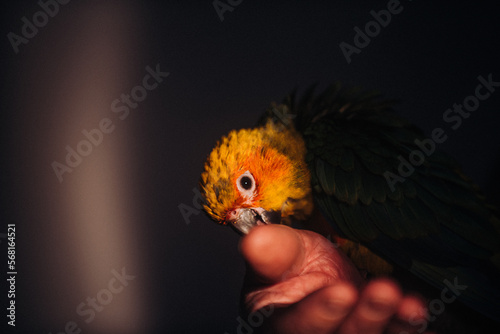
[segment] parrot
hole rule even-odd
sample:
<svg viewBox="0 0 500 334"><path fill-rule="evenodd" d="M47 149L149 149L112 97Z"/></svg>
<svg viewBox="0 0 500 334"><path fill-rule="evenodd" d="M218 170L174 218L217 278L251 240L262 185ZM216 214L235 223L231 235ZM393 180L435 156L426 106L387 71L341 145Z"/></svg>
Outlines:
<svg viewBox="0 0 500 334"><path fill-rule="evenodd" d="M489 204L477 185L464 174L456 161L438 148L435 142L416 126L396 113L393 100L386 99L380 92L347 87L335 82L319 93L315 84L299 95L295 89L279 103L271 103L254 127L231 131L220 139L207 157L199 183L204 200L204 211L216 223L231 226L245 236L255 225L282 224L317 232L333 241L368 278L402 273L439 291L455 290L460 303L496 322L500 322L500 221L495 207Z"/></svg>

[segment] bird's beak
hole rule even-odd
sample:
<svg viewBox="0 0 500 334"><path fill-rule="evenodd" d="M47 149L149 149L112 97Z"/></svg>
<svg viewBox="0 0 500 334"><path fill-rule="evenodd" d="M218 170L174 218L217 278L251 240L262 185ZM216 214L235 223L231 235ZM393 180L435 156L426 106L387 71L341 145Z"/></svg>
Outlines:
<svg viewBox="0 0 500 334"><path fill-rule="evenodd" d="M267 211L262 208L240 208L232 211L231 215L227 221L236 229L241 233L246 234L254 227L259 225L272 224L279 224L281 220L281 211L272 211L274 210Z"/></svg>

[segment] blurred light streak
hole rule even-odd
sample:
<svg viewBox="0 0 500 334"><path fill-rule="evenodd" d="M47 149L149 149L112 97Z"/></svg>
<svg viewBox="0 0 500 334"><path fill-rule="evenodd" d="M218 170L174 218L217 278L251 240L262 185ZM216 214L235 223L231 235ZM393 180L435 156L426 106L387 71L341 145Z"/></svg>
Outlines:
<svg viewBox="0 0 500 334"><path fill-rule="evenodd" d="M143 281L141 284L141 261L143 246L135 234L138 224L133 185L134 165L127 149L134 133L133 120L121 121L110 110L111 102L122 93L129 93L130 88L140 77L135 74L144 72L144 64L138 43L141 32L136 29L141 26L140 6L126 2L110 2L69 3L50 28L27 45L25 55L29 61L22 61L20 79L25 114L20 129L18 147L25 151L22 157L26 166L19 168L24 182L23 196L27 199L27 217L31 238L31 257L37 261L29 271L36 276L40 287L34 291L38 317L37 321L55 332L63 332L67 321L75 321L83 333L136 333L147 332ZM74 149L85 138L81 131L97 128L104 117L113 120L114 131L103 135L102 142L91 151L71 173L65 173L63 182L59 183L50 165L53 159L65 164L66 144ZM86 324L88 317L77 314L76 307L89 297L94 298L103 289L107 288L114 269L119 272L123 267L135 278L106 305Z"/></svg>

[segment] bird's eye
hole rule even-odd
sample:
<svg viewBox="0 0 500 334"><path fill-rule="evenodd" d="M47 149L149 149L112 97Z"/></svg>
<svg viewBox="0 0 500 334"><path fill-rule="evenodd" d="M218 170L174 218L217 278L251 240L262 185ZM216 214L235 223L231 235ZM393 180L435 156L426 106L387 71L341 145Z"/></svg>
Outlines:
<svg viewBox="0 0 500 334"><path fill-rule="evenodd" d="M253 182L249 177L245 176L240 179L240 185L243 189L248 190L252 188L253 184Z"/></svg>
<svg viewBox="0 0 500 334"><path fill-rule="evenodd" d="M237 180L236 183L237 183L237 187L241 194L247 197L248 197L252 196L255 189L255 181L252 175L249 171L247 171L241 175Z"/></svg>

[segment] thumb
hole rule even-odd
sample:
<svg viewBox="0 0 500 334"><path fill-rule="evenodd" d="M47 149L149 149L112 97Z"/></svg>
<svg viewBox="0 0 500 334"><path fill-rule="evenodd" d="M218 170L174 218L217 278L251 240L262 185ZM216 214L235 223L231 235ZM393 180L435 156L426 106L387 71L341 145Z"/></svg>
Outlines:
<svg viewBox="0 0 500 334"><path fill-rule="evenodd" d="M274 224L272 225L263 225L255 227L243 238L240 244L240 249L243 256L259 281L269 284L278 282L284 280L289 277L297 275L303 266L305 255L305 249L302 237L297 231L287 226Z"/></svg>

